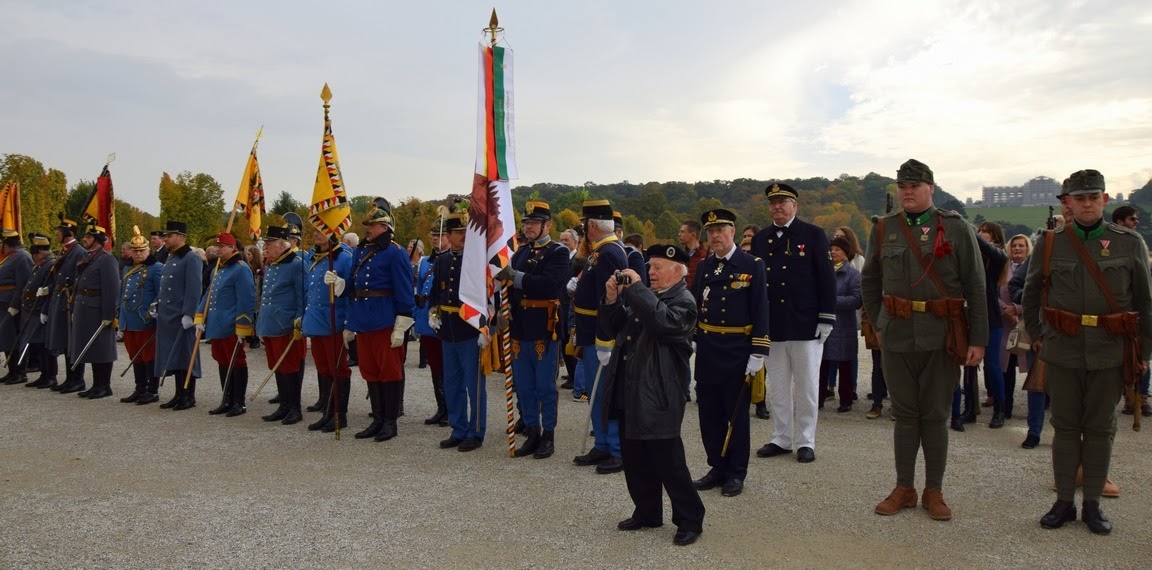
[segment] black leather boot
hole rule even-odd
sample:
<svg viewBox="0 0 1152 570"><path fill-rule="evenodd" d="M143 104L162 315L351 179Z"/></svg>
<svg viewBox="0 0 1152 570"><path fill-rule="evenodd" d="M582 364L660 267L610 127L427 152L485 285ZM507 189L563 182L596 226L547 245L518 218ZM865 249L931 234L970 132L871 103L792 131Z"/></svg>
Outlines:
<svg viewBox="0 0 1152 570"><path fill-rule="evenodd" d="M335 403L336 413L321 429L322 432L327 433L335 432L338 423L341 430L347 427L347 414L350 389L350 378L343 378L338 380L337 388L338 392L335 394L333 399Z"/></svg>
<svg viewBox="0 0 1152 570"><path fill-rule="evenodd" d="M554 452L554 430L543 430L541 433L540 443L533 455L534 459L543 459L552 456Z"/></svg>
<svg viewBox="0 0 1152 570"><path fill-rule="evenodd" d="M334 413L334 401L331 395L332 390L331 381L331 377L325 376L318 376L319 382L321 386L327 385L327 388L322 390L326 393L322 395L324 412L321 418L317 421L308 425L308 431L317 431L323 428L326 424L330 422ZM318 411L309 406L308 411Z"/></svg>
<svg viewBox="0 0 1152 570"><path fill-rule="evenodd" d="M217 415L226 413L231 407L232 401L230 386L230 380L228 376L229 372L226 366L218 364L218 369L222 393L221 405L207 412L211 415Z"/></svg>
<svg viewBox="0 0 1152 570"><path fill-rule="evenodd" d="M383 422L379 432L375 436L374 440L378 442L386 441L395 437L398 433L396 421L401 412L403 388L403 381L399 382L389 382L379 383L382 394L382 404Z"/></svg>
<svg viewBox="0 0 1152 570"><path fill-rule="evenodd" d="M144 405L153 403L159 400L158 391L160 378L153 376L148 379L147 389L145 394L141 395L136 402L137 405ZM152 372L153 363L146 363L144 364L149 374Z"/></svg>
<svg viewBox="0 0 1152 570"><path fill-rule="evenodd" d="M1057 500L1048 512L1041 518L1040 523L1042 527L1052 529L1060 528L1066 523L1076 519L1076 509L1072 501Z"/></svg>
<svg viewBox="0 0 1152 570"><path fill-rule="evenodd" d="M380 431L383 425L384 415L382 408L382 394L378 388L384 383L378 382L366 382L371 407L373 415L373 422L365 429L355 434L354 438L361 439L374 438Z"/></svg>
<svg viewBox="0 0 1152 570"><path fill-rule="evenodd" d="M188 388L184 390L183 399L172 409L177 411L186 410L196 406L195 394L197 379L194 375L188 379ZM184 380L182 377L178 379L178 383L183 384Z"/></svg>
<svg viewBox="0 0 1152 570"><path fill-rule="evenodd" d="M83 364L77 366L75 371L71 370L73 364L66 359L66 363L68 366L66 373L66 383L60 387L59 393L63 394L72 393L80 393L79 397L86 397L87 393L86 384L84 379L85 367Z"/></svg>
<svg viewBox="0 0 1152 570"><path fill-rule="evenodd" d="M113 394L110 386L113 363L109 362L107 363L95 363L91 365L93 373L93 385L92 389L88 391L87 399L99 399L112 396Z"/></svg>
<svg viewBox="0 0 1152 570"><path fill-rule="evenodd" d="M542 440L540 426L534 427L525 427L526 439L522 446L516 449L514 453L515 457L523 457L534 454L537 451Z"/></svg>
<svg viewBox="0 0 1152 570"><path fill-rule="evenodd" d="M435 414L423 421L425 425L433 425L437 424L443 426L447 425L447 413L446 408L443 375L439 374L433 373L432 378L435 399L437 406L437 410Z"/></svg>
<svg viewBox="0 0 1152 570"><path fill-rule="evenodd" d="M173 408L183 400L184 394L183 381L184 371L176 371L175 377L172 383L174 386L175 392L172 399L158 406L163 409L169 409Z"/></svg>
<svg viewBox="0 0 1152 570"><path fill-rule="evenodd" d="M1112 529L1111 523L1104 515L1101 509L1098 501L1084 501L1082 508L1082 520L1088 527L1091 532L1101 535L1106 535L1110 533ZM1072 517L1075 518L1075 512L1073 508Z"/></svg>
<svg viewBox="0 0 1152 570"><path fill-rule="evenodd" d="M995 400L993 406L993 416L989 424L989 428L994 429L1003 428L1005 419L1004 414L1004 404L1003 400Z"/></svg>
<svg viewBox="0 0 1152 570"><path fill-rule="evenodd" d="M142 395L146 394L147 388L147 372L144 364L140 363L132 364L135 385L135 389L129 396L119 399L123 403L136 403Z"/></svg>
<svg viewBox="0 0 1152 570"><path fill-rule="evenodd" d="M317 375L318 387L318 399L315 404L311 405L305 409L309 412L315 412L328 409L328 396L331 391L331 386L332 376Z"/></svg>
<svg viewBox="0 0 1152 570"><path fill-rule="evenodd" d="M290 399L288 406L288 413L282 420L282 424L286 425L290 425L298 423L303 420L301 408L303 369L297 372L288 374L287 378L289 389L289 394L285 396Z"/></svg>
<svg viewBox="0 0 1152 570"><path fill-rule="evenodd" d="M760 419L765 419L763 420L771 419L771 416L767 406L766 402L761 402L756 405L755 416Z"/></svg>
<svg viewBox="0 0 1152 570"><path fill-rule="evenodd" d="M245 401L248 384L249 369L245 366L236 366L233 370L229 390L231 394L231 405L229 409L226 413L226 417L232 417L243 415L246 411Z"/></svg>
<svg viewBox="0 0 1152 570"><path fill-rule="evenodd" d="M277 398L279 402L277 409L270 414L262 416L261 419L268 422L279 421L283 420L288 415L287 402L288 397L286 396L288 389L284 373L277 372L274 374L278 392Z"/></svg>

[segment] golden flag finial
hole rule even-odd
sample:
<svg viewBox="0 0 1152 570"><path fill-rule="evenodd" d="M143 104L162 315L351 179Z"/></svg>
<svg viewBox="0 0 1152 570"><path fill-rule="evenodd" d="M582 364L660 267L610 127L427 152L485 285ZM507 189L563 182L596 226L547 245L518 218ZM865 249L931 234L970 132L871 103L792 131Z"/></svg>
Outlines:
<svg viewBox="0 0 1152 570"><path fill-rule="evenodd" d="M494 46L497 42L497 34L504 31L499 25L497 14L495 9L493 9L489 25L489 26L483 30L490 34L490 43Z"/></svg>
<svg viewBox="0 0 1152 570"><path fill-rule="evenodd" d="M332 97L332 94L327 83L325 83L320 96L326 106L328 105Z"/></svg>

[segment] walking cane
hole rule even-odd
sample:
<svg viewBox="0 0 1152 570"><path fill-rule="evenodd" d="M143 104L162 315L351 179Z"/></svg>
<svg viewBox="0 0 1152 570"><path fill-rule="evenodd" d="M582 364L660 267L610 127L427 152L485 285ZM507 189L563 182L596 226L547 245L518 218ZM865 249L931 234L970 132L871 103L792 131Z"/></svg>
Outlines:
<svg viewBox="0 0 1152 570"><path fill-rule="evenodd" d="M235 360L241 343L243 342L242 337L237 337L237 340L234 346L229 362L224 381L224 385L222 390L225 399L227 396L230 385L230 380L234 365Z"/></svg>
<svg viewBox="0 0 1152 570"><path fill-rule="evenodd" d="M137 360L143 353L148 346L156 337L156 332L155 331L151 337L148 340L136 353L131 359L129 364L119 376L120 377L124 377L128 370L132 369Z"/></svg>
<svg viewBox="0 0 1152 570"><path fill-rule="evenodd" d="M266 377L265 377L256 390L249 399L249 402L254 401L268 381L272 378L287 356L290 352L296 341L294 333L288 345Z"/></svg>
<svg viewBox="0 0 1152 570"><path fill-rule="evenodd" d="M733 430L733 425L736 415L741 409L741 403L745 391L745 387L750 387L753 375L746 375L744 386L742 386L736 400L736 404L730 417L728 424L725 438L722 446L721 457L726 457L727 452L730 440ZM745 414L746 412L747 404L744 404Z"/></svg>

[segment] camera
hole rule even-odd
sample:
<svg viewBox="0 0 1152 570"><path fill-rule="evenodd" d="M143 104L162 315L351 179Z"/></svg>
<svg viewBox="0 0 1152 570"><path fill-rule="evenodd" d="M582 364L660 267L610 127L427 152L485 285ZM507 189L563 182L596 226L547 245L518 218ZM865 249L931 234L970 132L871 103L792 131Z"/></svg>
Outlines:
<svg viewBox="0 0 1152 570"><path fill-rule="evenodd" d="M631 285L631 278L620 271L616 271L615 274L616 283L618 286L623 285Z"/></svg>

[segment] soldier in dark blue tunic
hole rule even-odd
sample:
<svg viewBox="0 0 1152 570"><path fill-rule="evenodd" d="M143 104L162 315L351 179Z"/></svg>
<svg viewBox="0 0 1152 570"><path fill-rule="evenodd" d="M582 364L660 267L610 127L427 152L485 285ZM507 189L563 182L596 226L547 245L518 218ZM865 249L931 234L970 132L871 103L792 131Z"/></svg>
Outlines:
<svg viewBox="0 0 1152 570"><path fill-rule="evenodd" d="M510 295L511 312L510 335L512 344L513 374L527 436L525 443L514 452L517 457L532 455L536 458L545 458L554 454L554 434L557 418L558 393L555 382L559 362L558 347L558 327L560 298L568 273L568 249L550 239L551 220L549 204L530 200L526 205L522 226L529 245L516 251L509 264L495 277L511 284Z"/></svg>
<svg viewBox="0 0 1152 570"><path fill-rule="evenodd" d="M65 381L61 384L52 386L51 390L63 393L79 392L85 389L83 365L72 371L69 347L70 337L71 317L69 312L70 298L74 288L77 263L83 258L85 253L76 240L77 227L76 222L66 219L62 214L58 216L60 223L56 229L56 238L61 244L61 252L57 257L50 272L49 301L43 305L41 320L47 327L46 346L53 356L65 355Z"/></svg>
<svg viewBox="0 0 1152 570"><path fill-rule="evenodd" d="M79 392L80 398L97 399L112 396L111 381L112 366L117 357L114 322L118 303L120 286L119 261L103 247L108 240L105 228L89 224L80 241L87 254L76 266L77 273L71 308L72 319L70 351L70 361L81 365L92 364L93 384L91 389Z"/></svg>
<svg viewBox="0 0 1152 570"><path fill-rule="evenodd" d="M33 265L32 256L25 250L19 234L15 230L3 229L3 257L0 261L0 306L8 309L6 314L0 312L0 350L7 352L8 372L4 377L0 377L0 382L8 384L17 384L26 382L26 376L18 362L18 355L12 355L19 350L17 336L22 327L23 321L20 316L18 300L31 273Z"/></svg>
<svg viewBox="0 0 1152 570"><path fill-rule="evenodd" d="M40 234L32 233L29 237L33 268L21 294L13 298L12 303L19 308L23 331L17 341L16 355L12 361L24 371L29 359L35 356L40 359L40 375L38 379L27 384L27 387L42 388L56 385L57 363L55 357L50 354L45 347L45 325L41 321L41 308L47 304L52 267L55 258L50 250L50 241L48 237Z"/></svg>
<svg viewBox="0 0 1152 570"><path fill-rule="evenodd" d="M184 410L195 406L195 393L196 379L201 376L198 352L192 361L195 334L192 329L201 294L201 279L204 262L193 252L186 242L187 225L182 221L167 221L164 238L169 254L161 276L161 288L157 300L157 340L158 351L154 372L159 378L171 374L176 378L174 397L159 407L180 410ZM193 368L189 386L185 390L184 383L190 361Z"/></svg>
<svg viewBox="0 0 1152 570"><path fill-rule="evenodd" d="M254 335L255 287L253 273L243 258L243 254L238 251L235 237L229 233L221 233L216 236L215 243L219 253L210 291L205 293L194 320L197 327L211 343L211 357L216 361L222 390L222 398L219 406L208 412L212 415L226 414L230 418L246 413L245 399L249 376L244 344L246 338Z"/></svg>
<svg viewBox="0 0 1152 570"><path fill-rule="evenodd" d="M701 220L712 253L698 265L692 288L699 310L695 336L696 348L695 375L701 438L707 454L710 471L694 483L698 491L721 487L723 496L736 496L742 492L750 451L750 428L747 410L750 398L749 375L754 375L762 368L769 351L767 302L764 261L741 250L735 243L735 214L729 210L719 209L705 212ZM732 431L727 453L722 453L729 420L732 420Z"/></svg>
<svg viewBox="0 0 1152 570"><path fill-rule="evenodd" d="M135 236L127 242L133 264L122 270L120 304L118 311L118 328L124 335L124 342L128 355L137 359L132 363L135 382L135 391L119 401L141 405L157 401L159 377L154 373L156 349L156 321L150 310L158 295L163 267L151 253L148 241L140 234L138 228L134 226Z"/></svg>
<svg viewBox="0 0 1152 570"><path fill-rule="evenodd" d="M608 200L590 200L583 203L583 213L586 220L586 234L591 253L578 281L573 300L576 325L576 343L582 352L581 356L587 387L592 389L591 421L595 438L595 445L587 454L575 457L573 461L578 465L596 465L598 474L616 473L623 469L620 448L619 428L617 420L605 420L603 412L607 404L601 401L602 384L596 385L598 369L608 363L614 343L613 337L601 327L597 319L598 309L603 298L607 281L628 266L625 249L614 233L613 211Z"/></svg>

